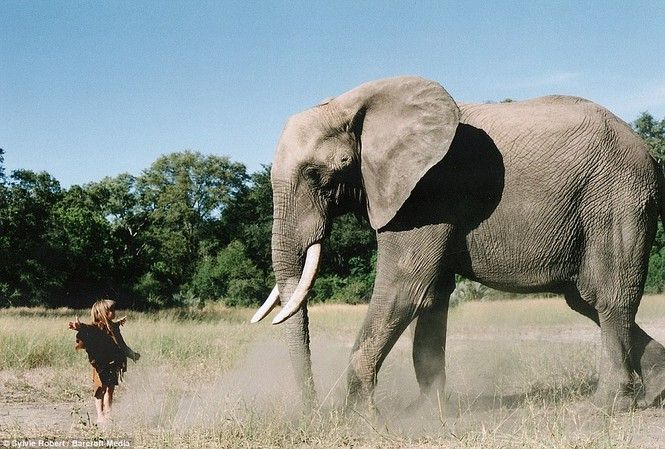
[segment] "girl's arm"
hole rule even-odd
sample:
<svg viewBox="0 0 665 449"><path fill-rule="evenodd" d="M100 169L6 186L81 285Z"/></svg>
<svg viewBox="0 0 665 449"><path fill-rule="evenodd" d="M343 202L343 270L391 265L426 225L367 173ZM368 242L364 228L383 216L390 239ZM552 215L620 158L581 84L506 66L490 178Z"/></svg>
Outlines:
<svg viewBox="0 0 665 449"><path fill-rule="evenodd" d="M75 321L71 322L68 323L68 329L73 330L78 330L76 331L84 330L84 331L88 329L93 326L93 325L81 322L78 316L77 316Z"/></svg>
<svg viewBox="0 0 665 449"><path fill-rule="evenodd" d="M79 330L81 326L82 323L80 321L78 316L77 316L75 321L73 322L69 322L68 325L68 329L73 330Z"/></svg>
<svg viewBox="0 0 665 449"><path fill-rule="evenodd" d="M120 331L119 326L124 322L126 317L124 317L117 322L114 322L115 327L114 331L116 338L117 343L123 353L126 357L131 359L136 362L140 358L140 354L134 351L130 348L128 346L124 340Z"/></svg>
<svg viewBox="0 0 665 449"><path fill-rule="evenodd" d="M79 318L77 316L76 321L67 323L70 330L77 330L75 348L78 352L79 349L85 349L86 347L85 341L88 339L89 332L92 325L80 322Z"/></svg>

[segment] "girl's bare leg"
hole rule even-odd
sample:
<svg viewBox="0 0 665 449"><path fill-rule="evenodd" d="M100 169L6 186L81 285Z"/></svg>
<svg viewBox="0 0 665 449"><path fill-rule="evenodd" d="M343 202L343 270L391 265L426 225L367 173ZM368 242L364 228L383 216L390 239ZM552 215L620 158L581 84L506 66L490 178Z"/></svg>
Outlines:
<svg viewBox="0 0 665 449"><path fill-rule="evenodd" d="M103 405L103 399L104 393L102 392L103 393L99 395L99 397L95 396L95 406L97 414L97 418L96 422L101 423L105 422L104 412Z"/></svg>
<svg viewBox="0 0 665 449"><path fill-rule="evenodd" d="M108 386L104 395L103 400L103 410L105 421L109 421L111 418L112 401L113 401L114 386Z"/></svg>

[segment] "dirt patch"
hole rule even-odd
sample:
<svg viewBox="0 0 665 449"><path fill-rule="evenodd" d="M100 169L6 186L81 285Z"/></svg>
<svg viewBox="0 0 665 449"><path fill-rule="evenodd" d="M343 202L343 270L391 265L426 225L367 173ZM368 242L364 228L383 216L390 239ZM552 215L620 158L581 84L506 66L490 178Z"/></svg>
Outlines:
<svg viewBox="0 0 665 449"><path fill-rule="evenodd" d="M66 403L57 403L51 404L23 402L19 403L4 404L0 413L0 435L6 438L23 438L37 436L48 436L43 433L59 435L66 433L84 424L91 425L90 416L80 406Z"/></svg>

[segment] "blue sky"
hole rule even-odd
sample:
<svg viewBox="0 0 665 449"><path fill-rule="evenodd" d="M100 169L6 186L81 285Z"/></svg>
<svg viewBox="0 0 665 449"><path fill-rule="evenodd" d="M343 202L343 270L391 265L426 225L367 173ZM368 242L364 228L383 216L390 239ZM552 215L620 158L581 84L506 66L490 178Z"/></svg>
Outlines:
<svg viewBox="0 0 665 449"><path fill-rule="evenodd" d="M665 4L661 1L401 1L221 1L207 2L185 1L4 1L0 2L0 148L4 148L6 171L21 168L48 171L66 187L128 172L137 175L161 154L188 149L221 155L246 164L250 173L271 161L277 139L288 116L371 79L407 74L421 75L439 81L458 102L477 102L521 99L555 93L579 95L603 104L626 121L633 121L643 110L665 119Z"/></svg>

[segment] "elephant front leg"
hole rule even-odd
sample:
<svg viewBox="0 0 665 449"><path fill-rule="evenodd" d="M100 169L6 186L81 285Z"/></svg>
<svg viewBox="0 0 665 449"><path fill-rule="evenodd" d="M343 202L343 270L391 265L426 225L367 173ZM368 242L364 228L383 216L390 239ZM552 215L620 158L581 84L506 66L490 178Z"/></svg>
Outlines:
<svg viewBox="0 0 665 449"><path fill-rule="evenodd" d="M379 370L390 350L414 317L423 312L423 320L416 328L417 340L423 343L414 355L419 360L416 364L421 387L428 390L441 371L445 338L445 321L447 302L442 300L441 275L441 262L451 228L440 226L392 233L386 232L378 235L378 249L377 274L373 293L365 320L353 349L349 367L347 404L352 406L362 401L374 409L373 394ZM437 353L431 358L432 353Z"/></svg>
<svg viewBox="0 0 665 449"><path fill-rule="evenodd" d="M419 397L409 406L409 410L413 411L430 401L439 413L442 411L446 379L445 366L445 355L448 307L450 294L454 288L454 278L452 275L444 291L444 296L437 300L430 309L422 310L417 319L413 340L413 361L416 377L420 391Z"/></svg>
<svg viewBox="0 0 665 449"><path fill-rule="evenodd" d="M358 407L362 404L366 405L372 414L377 412L373 399L373 395L379 369L393 346L412 319L413 315L412 309L406 301L401 301L394 296L389 298L372 299L366 318L359 335L353 348L349 366L347 398L346 403L347 407Z"/></svg>

